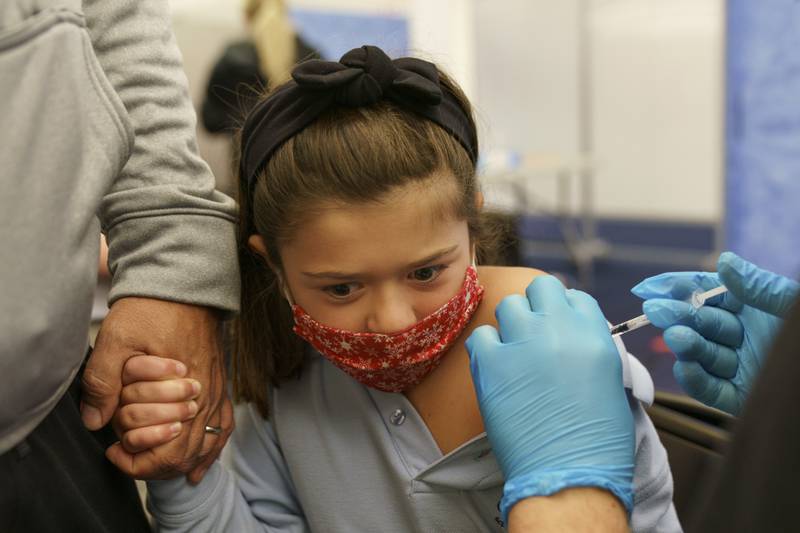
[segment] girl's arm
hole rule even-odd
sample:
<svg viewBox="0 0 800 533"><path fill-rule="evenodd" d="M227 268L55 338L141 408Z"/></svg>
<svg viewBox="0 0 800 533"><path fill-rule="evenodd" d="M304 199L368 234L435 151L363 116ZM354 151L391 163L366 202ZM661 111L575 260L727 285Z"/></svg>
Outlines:
<svg viewBox="0 0 800 533"><path fill-rule="evenodd" d="M270 424L247 405L240 405L236 412L236 429L223 452L223 460L214 463L200 483L192 485L183 477L160 481L148 480L148 509L157 522L159 531L192 532L282 532L303 533L309 531L276 436ZM180 421L195 390L185 380L175 376L177 361L150 356L140 356L129 360L125 368L126 385L122 394L123 407L116 418L117 428L125 445L137 447L158 443L171 438L163 433L163 428ZM122 457L121 445L116 443L115 447ZM110 453L109 458L117 458Z"/></svg>

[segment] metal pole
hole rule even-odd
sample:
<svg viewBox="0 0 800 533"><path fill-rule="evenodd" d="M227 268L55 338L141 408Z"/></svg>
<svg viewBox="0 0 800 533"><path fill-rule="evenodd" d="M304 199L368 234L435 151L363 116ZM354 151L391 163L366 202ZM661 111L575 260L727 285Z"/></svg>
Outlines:
<svg viewBox="0 0 800 533"><path fill-rule="evenodd" d="M592 0L578 0L578 62L578 115L577 119L579 160L577 164L577 174L579 178L582 239L582 248L587 247L586 253L578 253L578 277L583 288L590 289L594 282L594 255L593 250L596 237L596 223L593 208L593 172L591 165L593 150L593 103L592 99L593 81L591 45L591 18Z"/></svg>

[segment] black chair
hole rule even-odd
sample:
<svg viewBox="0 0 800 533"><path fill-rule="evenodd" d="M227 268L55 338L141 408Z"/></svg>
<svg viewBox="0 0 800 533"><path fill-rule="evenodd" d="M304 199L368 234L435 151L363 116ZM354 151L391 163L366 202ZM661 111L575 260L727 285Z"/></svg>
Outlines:
<svg viewBox="0 0 800 533"><path fill-rule="evenodd" d="M686 396L658 391L655 395L655 401L647 411L655 426L668 455L674 480L674 503L679 517L684 524L688 522L696 508L705 483L721 464L723 450L729 441L735 418L723 412L706 406Z"/></svg>

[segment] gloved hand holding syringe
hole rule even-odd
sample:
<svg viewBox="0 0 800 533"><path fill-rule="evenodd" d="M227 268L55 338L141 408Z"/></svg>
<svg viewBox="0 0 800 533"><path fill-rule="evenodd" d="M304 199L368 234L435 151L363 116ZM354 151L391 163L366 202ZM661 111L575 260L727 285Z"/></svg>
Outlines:
<svg viewBox="0 0 800 533"><path fill-rule="evenodd" d="M611 327L611 332L612 336L618 336L628 332L633 331L652 323L645 314L641 315ZM695 309L702 307L709 298L725 293L728 289L723 285L719 286L704 292L698 290L692 293L690 302Z"/></svg>

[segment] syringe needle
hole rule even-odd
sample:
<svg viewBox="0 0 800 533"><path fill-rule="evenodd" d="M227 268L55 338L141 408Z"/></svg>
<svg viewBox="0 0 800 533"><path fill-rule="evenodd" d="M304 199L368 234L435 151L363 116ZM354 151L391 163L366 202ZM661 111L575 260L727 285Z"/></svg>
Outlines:
<svg viewBox="0 0 800 533"><path fill-rule="evenodd" d="M641 315L619 324L612 327L610 331L612 336L619 335L638 329L652 323L650 321L645 314Z"/></svg>
<svg viewBox="0 0 800 533"><path fill-rule="evenodd" d="M620 335L638 329L651 323L645 314L636 317L612 327L610 331L612 336ZM704 292L697 292L691 296L691 304L696 308L703 306L706 300L723 293L727 291L726 287L723 285Z"/></svg>

